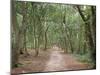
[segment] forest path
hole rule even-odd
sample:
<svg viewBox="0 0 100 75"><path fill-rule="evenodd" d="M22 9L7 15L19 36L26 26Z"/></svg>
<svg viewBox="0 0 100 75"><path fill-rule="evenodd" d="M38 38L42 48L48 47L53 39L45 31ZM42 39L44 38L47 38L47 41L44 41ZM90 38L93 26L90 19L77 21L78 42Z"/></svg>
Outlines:
<svg viewBox="0 0 100 75"><path fill-rule="evenodd" d="M80 62L71 54L67 54L62 51L64 50L62 50L58 47L56 46L51 47L53 48L46 50L48 51L41 51L40 50L39 55L38 57L34 57L34 56L33 52L30 52L34 50L29 50L30 54L30 56L28 57L23 57L25 56L20 57L19 61L22 65L23 63L23 65L19 67L12 70L12 73L20 73L35 72L42 72L57 71L62 71L77 70L90 69L89 65L85 63Z"/></svg>
<svg viewBox="0 0 100 75"><path fill-rule="evenodd" d="M63 65L62 62L63 62L63 58L59 51L58 52L58 48L57 47L53 47L51 52L50 55L49 61L48 61L44 70L46 71L50 70L48 71L55 71L61 69Z"/></svg>
<svg viewBox="0 0 100 75"><path fill-rule="evenodd" d="M88 65L84 63L79 62L73 55L64 53L63 54L62 50L59 50L61 49L56 46L54 46L51 51L50 56L50 58L47 63L44 69L44 71L55 71L68 70L77 70L84 69L88 69Z"/></svg>

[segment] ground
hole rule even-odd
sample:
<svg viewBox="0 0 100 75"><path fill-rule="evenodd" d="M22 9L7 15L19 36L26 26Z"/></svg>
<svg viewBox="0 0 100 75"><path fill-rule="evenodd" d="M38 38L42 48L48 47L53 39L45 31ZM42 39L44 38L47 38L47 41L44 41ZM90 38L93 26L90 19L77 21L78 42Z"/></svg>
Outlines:
<svg viewBox="0 0 100 75"><path fill-rule="evenodd" d="M54 46L50 49L45 50L47 51L40 50L39 52L39 56L35 57L34 58L34 53L36 52L32 52L35 50L29 50L30 54L28 57L26 57L22 55L20 56L19 63L21 64L20 67L16 68L15 67L12 71L13 74L17 73L15 74L21 73L36 72L42 72L57 71L62 71L77 70L90 69L90 65L86 63L83 63L79 61L71 54L64 53L59 47L55 46Z"/></svg>

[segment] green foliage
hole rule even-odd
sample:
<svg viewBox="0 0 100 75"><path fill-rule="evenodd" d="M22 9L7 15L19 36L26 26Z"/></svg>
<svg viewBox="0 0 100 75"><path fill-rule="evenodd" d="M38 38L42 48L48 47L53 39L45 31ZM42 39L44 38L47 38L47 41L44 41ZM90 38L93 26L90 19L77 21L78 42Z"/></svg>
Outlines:
<svg viewBox="0 0 100 75"><path fill-rule="evenodd" d="M17 31L21 31L18 33L22 36L19 39L21 38L20 46L24 46L25 49L30 48L34 48L37 52L41 47L43 50L43 46L45 49L50 47L55 44L62 48L62 50L67 51L65 52L70 52L80 54L82 53L84 55L78 55L75 57L79 57L80 61L86 62L90 62L92 61L88 58L90 55L89 48L89 44L87 40L88 35L86 35L86 31L88 31L89 30L88 26L86 29L86 25L85 25L88 20L89 22L90 28L91 26L91 16L92 18L91 6L87 6L83 5L84 6L79 6L80 9L86 19L85 20L86 22L84 22L84 21L75 6L75 5L56 4L47 3L31 2L24 2L16 1L16 9L17 15L16 13L17 21L18 23L16 27L17 27ZM90 29L92 35L92 31L91 30L93 30L91 27ZM13 37L15 34L14 32Z"/></svg>
<svg viewBox="0 0 100 75"><path fill-rule="evenodd" d="M92 63L92 61L89 54L87 52L84 56L84 54L78 54L74 56L80 61L86 63Z"/></svg>

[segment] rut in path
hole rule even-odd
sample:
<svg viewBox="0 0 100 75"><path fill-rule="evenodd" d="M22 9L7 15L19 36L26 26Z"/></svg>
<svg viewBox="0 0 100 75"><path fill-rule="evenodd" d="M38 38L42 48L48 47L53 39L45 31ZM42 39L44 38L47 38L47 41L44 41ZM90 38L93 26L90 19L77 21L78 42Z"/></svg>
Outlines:
<svg viewBox="0 0 100 75"><path fill-rule="evenodd" d="M50 57L50 58L45 67L44 71L55 71L68 70L73 70L84 69L88 69L89 68L87 64L82 63L76 60L75 57L74 57L70 54L66 54L62 53L62 52L59 48L55 46L55 48L54 46L51 52Z"/></svg>

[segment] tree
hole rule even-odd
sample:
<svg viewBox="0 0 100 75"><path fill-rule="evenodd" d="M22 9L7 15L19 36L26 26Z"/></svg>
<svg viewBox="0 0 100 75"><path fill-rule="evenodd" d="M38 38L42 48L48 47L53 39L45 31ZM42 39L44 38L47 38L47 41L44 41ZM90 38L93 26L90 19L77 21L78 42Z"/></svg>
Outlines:
<svg viewBox="0 0 100 75"><path fill-rule="evenodd" d="M85 16L82 12L81 8L78 6L77 7L78 11L83 20L85 24L85 28L86 40L88 44L90 50L92 50L90 53L92 54L90 55L92 58L92 60L95 64L96 59L95 56L96 58L95 54L96 56L95 52L96 54L95 50L96 52L95 48L96 49L95 45L93 41L91 29L90 30L91 26L91 23L89 22L92 22L92 26L94 26L94 28L92 28L94 32L94 37L96 32L95 29L96 24L95 19L96 19L95 16L95 8L94 10L92 6L91 8L92 16L92 20L90 18L91 15L89 14L86 18ZM90 19L91 21L89 21Z"/></svg>

